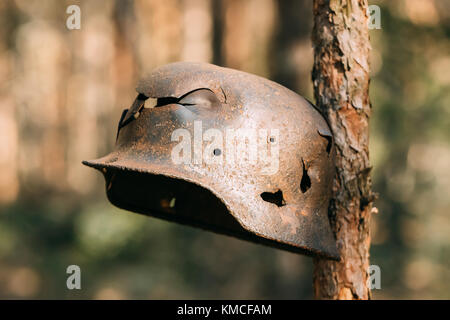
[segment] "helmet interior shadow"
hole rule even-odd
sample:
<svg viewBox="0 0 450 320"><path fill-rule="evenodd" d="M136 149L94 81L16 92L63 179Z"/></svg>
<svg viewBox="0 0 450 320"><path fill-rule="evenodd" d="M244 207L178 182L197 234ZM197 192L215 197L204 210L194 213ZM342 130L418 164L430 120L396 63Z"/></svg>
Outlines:
<svg viewBox="0 0 450 320"><path fill-rule="evenodd" d="M276 241L258 236L244 229L228 210L222 201L209 190L198 185L181 179L171 178L161 175L108 168L105 174L108 199L116 206L123 209L154 217L219 233L297 253L311 254L302 248L290 246Z"/></svg>

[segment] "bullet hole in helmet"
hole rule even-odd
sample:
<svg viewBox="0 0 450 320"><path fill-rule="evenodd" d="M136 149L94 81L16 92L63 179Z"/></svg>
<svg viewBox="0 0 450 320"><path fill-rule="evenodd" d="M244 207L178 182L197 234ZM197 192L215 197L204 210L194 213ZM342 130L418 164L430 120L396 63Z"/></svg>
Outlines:
<svg viewBox="0 0 450 320"><path fill-rule="evenodd" d="M331 150L332 144L332 136L328 134L318 131L318 133L319 135L327 140L326 152L329 154Z"/></svg>
<svg viewBox="0 0 450 320"><path fill-rule="evenodd" d="M283 197L282 191L280 190L279 190L275 192L265 192L261 193L261 197L264 201L272 203L278 206L279 207L286 205L286 203Z"/></svg>
<svg viewBox="0 0 450 320"><path fill-rule="evenodd" d="M300 188L303 194L304 193L311 187L311 180L308 174L306 166L304 160L302 160L303 167L303 171L302 178L300 184Z"/></svg>
<svg viewBox="0 0 450 320"><path fill-rule="evenodd" d="M213 150L213 154L216 156L220 156L221 154L221 149L216 148L216 149Z"/></svg>

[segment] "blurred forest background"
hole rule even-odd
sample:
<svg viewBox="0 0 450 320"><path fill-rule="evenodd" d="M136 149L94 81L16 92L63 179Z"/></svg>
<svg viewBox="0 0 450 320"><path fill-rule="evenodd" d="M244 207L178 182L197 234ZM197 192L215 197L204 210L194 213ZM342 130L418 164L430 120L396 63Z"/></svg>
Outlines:
<svg viewBox="0 0 450 320"><path fill-rule="evenodd" d="M311 0L162 0L116 1L2 0L0 4L0 298L136 298L140 299L165 298L312 298L312 259L305 257L119 210L110 205L105 196L103 179L99 173L81 165L81 161L104 155L112 149L121 110L130 106L136 95L134 88L140 75L168 62L184 60L211 62L268 77L313 100L311 77L313 54L310 38L313 18ZM380 194L376 203L379 213L373 217L371 263L381 266L381 289L373 292L375 298L450 298L450 195L450 1L446 0L369 1L381 7L381 29L370 30L372 49L371 67L372 77L370 93L373 107L371 126L371 158L375 191ZM72 264L81 266L82 290L66 289L66 267ZM81 7L81 30L67 30L66 7L75 3Z"/></svg>

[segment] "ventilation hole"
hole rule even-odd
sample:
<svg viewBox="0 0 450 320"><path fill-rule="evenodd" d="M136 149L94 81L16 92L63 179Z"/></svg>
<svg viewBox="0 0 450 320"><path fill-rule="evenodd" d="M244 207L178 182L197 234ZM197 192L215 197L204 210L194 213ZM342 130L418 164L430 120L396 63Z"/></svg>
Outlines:
<svg viewBox="0 0 450 320"><path fill-rule="evenodd" d="M278 206L279 207L286 205L284 198L283 200L283 195L281 190L276 191L278 192L265 192L261 193L261 197L264 201L272 203Z"/></svg>
<svg viewBox="0 0 450 320"><path fill-rule="evenodd" d="M318 130L319 135L327 140L327 143L326 152L329 154L331 150L332 144L332 136L322 133L319 131Z"/></svg>
<svg viewBox="0 0 450 320"><path fill-rule="evenodd" d="M275 137L270 137L269 140L272 144L273 143L275 142Z"/></svg>
<svg viewBox="0 0 450 320"><path fill-rule="evenodd" d="M221 150L217 148L218 149L214 149L213 152L213 154L216 156L220 156L221 154Z"/></svg>
<svg viewBox="0 0 450 320"><path fill-rule="evenodd" d="M304 161L302 159L303 167L303 171L302 178L300 184L300 188L303 193L305 193L311 186L311 180L307 172L307 169Z"/></svg>

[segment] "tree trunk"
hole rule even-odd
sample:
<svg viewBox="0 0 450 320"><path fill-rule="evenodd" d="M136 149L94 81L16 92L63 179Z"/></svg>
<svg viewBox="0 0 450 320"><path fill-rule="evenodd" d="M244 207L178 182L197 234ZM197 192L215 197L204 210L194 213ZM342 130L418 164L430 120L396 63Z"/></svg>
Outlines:
<svg viewBox="0 0 450 320"><path fill-rule="evenodd" d="M314 296L319 299L369 299L371 294L367 284L368 274L370 238L369 225L374 197L371 190L369 154L368 150L369 134L368 122L371 110L368 91L369 87L369 58L370 48L368 28L368 0L314 0L314 19L313 40L315 61L312 76L316 102L318 107L327 119L333 132L336 146L336 175L333 187L334 195L329 208L330 223L336 236L338 249L341 255L341 262L335 262L322 259L314 259Z"/></svg>

